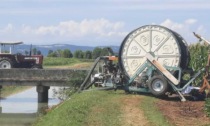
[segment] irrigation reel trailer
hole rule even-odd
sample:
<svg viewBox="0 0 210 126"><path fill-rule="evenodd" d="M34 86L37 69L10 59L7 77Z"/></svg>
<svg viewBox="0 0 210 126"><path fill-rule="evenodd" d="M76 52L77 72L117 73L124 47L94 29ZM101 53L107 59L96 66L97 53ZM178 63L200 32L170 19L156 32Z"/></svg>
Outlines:
<svg viewBox="0 0 210 126"><path fill-rule="evenodd" d="M147 25L139 28L135 30L128 34L121 44L120 49L118 56L103 56L96 59L88 75L85 80L82 84L79 90L84 90L88 89L94 85L94 87L98 87L98 89L122 89L128 92L148 92L153 94L154 96L161 97L167 96L169 94L177 93L181 100L182 101L186 101L185 96L184 98L183 93L189 93L188 88L193 89L198 89L190 86L192 83L205 69L199 71L188 80L184 80L183 77L184 73L187 73L191 75L192 71L187 67L189 62L189 52L187 44L183 38L177 33L165 27L157 25Z"/></svg>

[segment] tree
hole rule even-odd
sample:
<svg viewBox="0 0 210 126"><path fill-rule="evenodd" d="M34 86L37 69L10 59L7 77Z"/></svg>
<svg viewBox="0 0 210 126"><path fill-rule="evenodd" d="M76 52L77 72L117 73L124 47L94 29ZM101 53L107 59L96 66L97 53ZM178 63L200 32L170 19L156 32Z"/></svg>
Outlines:
<svg viewBox="0 0 210 126"><path fill-rule="evenodd" d="M35 55L41 55L41 51L36 49L37 48L33 48L32 50L32 54Z"/></svg>
<svg viewBox="0 0 210 126"><path fill-rule="evenodd" d="M112 55L109 53L113 53L113 50L111 48L107 47L105 48L103 48L101 54L101 56L107 56Z"/></svg>
<svg viewBox="0 0 210 126"><path fill-rule="evenodd" d="M32 49L32 54L35 55L37 54L37 49L35 48Z"/></svg>
<svg viewBox="0 0 210 126"><path fill-rule="evenodd" d="M92 51L87 50L84 54L84 58L88 59L92 59Z"/></svg>
<svg viewBox="0 0 210 126"><path fill-rule="evenodd" d="M57 53L55 52L53 52L47 55L49 56L46 57L57 57Z"/></svg>
<svg viewBox="0 0 210 126"><path fill-rule="evenodd" d="M48 53L48 55L54 52L52 51L54 50L49 50Z"/></svg>
<svg viewBox="0 0 210 126"><path fill-rule="evenodd" d="M82 50L76 50L74 53L74 57L77 58L83 58L84 56L84 54Z"/></svg>
<svg viewBox="0 0 210 126"><path fill-rule="evenodd" d="M29 53L26 49L25 51L25 55L29 55Z"/></svg>
<svg viewBox="0 0 210 126"><path fill-rule="evenodd" d="M59 49L58 48L56 52L57 56L58 57L62 57L63 50Z"/></svg>
<svg viewBox="0 0 210 126"><path fill-rule="evenodd" d="M109 53L113 53L113 51L110 47L102 48L97 47L95 48L94 49L92 54L92 58L95 59L100 56L106 56L113 55Z"/></svg>
<svg viewBox="0 0 210 126"><path fill-rule="evenodd" d="M40 50L38 50L37 53L37 55L41 55L42 54Z"/></svg>
<svg viewBox="0 0 210 126"><path fill-rule="evenodd" d="M92 54L92 58L95 59L99 57L100 55L101 57L102 49L98 47L97 47L95 48L94 49Z"/></svg>
<svg viewBox="0 0 210 126"><path fill-rule="evenodd" d="M57 57L57 55L56 51L50 50L49 49L47 57Z"/></svg>
<svg viewBox="0 0 210 126"><path fill-rule="evenodd" d="M73 55L69 49L66 49L62 51L62 57L67 58L72 58L73 56Z"/></svg>

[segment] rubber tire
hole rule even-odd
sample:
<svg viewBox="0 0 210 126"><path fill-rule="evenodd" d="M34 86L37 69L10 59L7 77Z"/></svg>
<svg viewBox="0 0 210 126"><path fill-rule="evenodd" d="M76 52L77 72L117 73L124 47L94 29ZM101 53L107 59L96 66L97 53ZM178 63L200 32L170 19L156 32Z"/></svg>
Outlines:
<svg viewBox="0 0 210 126"><path fill-rule="evenodd" d="M168 91L169 87L169 86L166 79L161 75L156 75L158 76L154 76L150 79L148 84L150 92L155 96L158 97L165 97L166 95L164 94ZM161 81L162 82L162 86L163 86L161 90L160 91L156 91L153 87L153 83L157 82L155 81Z"/></svg>
<svg viewBox="0 0 210 126"><path fill-rule="evenodd" d="M8 58L2 58L1 60L0 58L0 62L5 61L9 62L11 67L9 68L1 68L0 66L0 69L9 69L13 68L14 63L12 62L13 61Z"/></svg>

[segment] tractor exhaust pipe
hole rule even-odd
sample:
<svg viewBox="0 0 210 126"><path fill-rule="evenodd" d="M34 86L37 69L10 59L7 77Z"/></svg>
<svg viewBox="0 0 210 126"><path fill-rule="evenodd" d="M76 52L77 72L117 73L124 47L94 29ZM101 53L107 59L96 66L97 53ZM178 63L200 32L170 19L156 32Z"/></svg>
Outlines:
<svg viewBox="0 0 210 126"><path fill-rule="evenodd" d="M32 45L31 43L29 55L30 57L32 54Z"/></svg>

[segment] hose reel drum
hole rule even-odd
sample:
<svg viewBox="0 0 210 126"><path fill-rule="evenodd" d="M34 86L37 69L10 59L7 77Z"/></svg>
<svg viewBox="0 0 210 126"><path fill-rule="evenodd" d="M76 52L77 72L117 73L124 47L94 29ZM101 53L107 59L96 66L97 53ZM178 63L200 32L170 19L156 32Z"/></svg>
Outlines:
<svg viewBox="0 0 210 126"><path fill-rule="evenodd" d="M130 77L139 69L144 62L146 62L146 58L145 56L148 52L152 53L157 60L163 65L174 67L181 67L182 69L186 69L189 61L189 53L188 49L187 44L183 38L180 35L173 31L169 29L162 26L154 25L148 25L139 28L129 33L123 41L120 47L119 58L119 63L121 67L122 72L123 71Z"/></svg>
<svg viewBox="0 0 210 126"><path fill-rule="evenodd" d="M146 25L135 30L128 34L123 41L120 47L119 56L119 63L121 70L124 73L130 78L132 78L136 74L138 70L142 68L145 62L147 62L147 58L146 57L147 53L149 53L153 55L153 56L161 65L171 67L178 67L182 69L186 69L188 65L189 61L189 53L188 49L187 44L183 38L177 33L165 27L157 25ZM161 96L165 94L168 90L169 87L166 80L162 77L159 75L155 75L157 76L152 76L148 82L148 86L150 90L150 92L156 96ZM141 78L144 78L145 74L140 73L139 75L140 79L140 83L141 82Z"/></svg>

